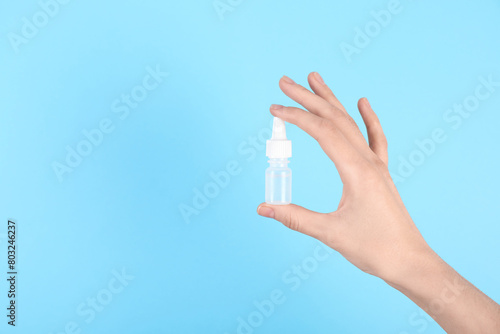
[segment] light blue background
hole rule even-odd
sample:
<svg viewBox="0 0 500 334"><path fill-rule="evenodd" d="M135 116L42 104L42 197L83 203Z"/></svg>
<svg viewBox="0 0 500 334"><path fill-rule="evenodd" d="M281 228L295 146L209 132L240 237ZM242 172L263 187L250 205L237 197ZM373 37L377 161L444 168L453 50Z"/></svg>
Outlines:
<svg viewBox="0 0 500 334"><path fill-rule="evenodd" d="M284 73L304 85L309 71L319 71L359 124L356 100L367 95L381 119L390 144L390 170L398 171L398 156L406 157L417 148L414 142L428 137L435 127L443 128L448 138L399 188L412 217L431 246L459 272L493 298L499 302L500 218L498 211L498 125L500 121L500 88L455 130L442 118L446 110L475 92L479 75L500 80L500 46L498 42L500 7L499 1L401 1L402 11L349 63L340 50L341 42L352 43L355 29L373 20L369 11L386 9L389 1L284 1L244 0L220 19L210 1L70 1L16 54L9 41L8 33L20 33L24 17L30 18L41 9L37 1L3 2L0 9L0 187L0 238L5 231L7 218L15 218L19 226L18 327L6 326L6 281L0 284L2 333L60 333L73 320L84 333L236 333L238 316L245 318L256 309L252 303L268 298L273 289L283 290L286 300L254 333L442 333L438 325L420 314L417 306L377 278L364 274L334 252L295 292L282 279L283 273L313 254L318 242L255 214L256 207L263 199L266 162L263 148L242 154L240 145L247 149L249 139L265 132L271 119L268 108L271 103L292 104L279 90L277 82ZM288 134L293 143L293 202L318 211L334 211L341 193L341 184L333 166L313 140L297 128L288 125ZM67 144L74 148L84 138L81 131L95 128L104 117L112 120L115 128L91 154L60 183L51 166L54 161L64 162ZM147 67L159 67L171 75L122 121L111 109L112 102L142 82ZM187 225L179 210L180 204L192 205L195 189L201 189L212 180L208 173L221 171L234 159L241 170ZM75 311L78 305L105 289L113 276L112 271L124 269L135 278L89 323ZM5 263L5 239L3 235L0 262Z"/></svg>

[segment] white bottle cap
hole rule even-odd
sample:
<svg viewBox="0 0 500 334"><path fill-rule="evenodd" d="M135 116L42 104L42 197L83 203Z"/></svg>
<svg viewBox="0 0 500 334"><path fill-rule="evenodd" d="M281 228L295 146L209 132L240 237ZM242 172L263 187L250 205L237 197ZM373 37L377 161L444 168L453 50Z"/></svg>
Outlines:
<svg viewBox="0 0 500 334"><path fill-rule="evenodd" d="M291 141L287 140L286 133L285 123L281 118L274 117L273 123L272 138L266 142L266 156L272 159L282 159L288 158L292 156L292 150Z"/></svg>

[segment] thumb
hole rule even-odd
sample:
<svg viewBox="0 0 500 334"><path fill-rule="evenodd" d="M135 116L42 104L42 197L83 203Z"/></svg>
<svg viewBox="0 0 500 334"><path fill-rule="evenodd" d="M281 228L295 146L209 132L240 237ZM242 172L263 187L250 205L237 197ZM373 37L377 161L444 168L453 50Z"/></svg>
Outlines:
<svg viewBox="0 0 500 334"><path fill-rule="evenodd" d="M325 215L321 213L315 212L293 204L287 205L272 205L265 203L261 203L257 209L257 213L262 216L275 219L291 229L318 239L325 233L326 224Z"/></svg>

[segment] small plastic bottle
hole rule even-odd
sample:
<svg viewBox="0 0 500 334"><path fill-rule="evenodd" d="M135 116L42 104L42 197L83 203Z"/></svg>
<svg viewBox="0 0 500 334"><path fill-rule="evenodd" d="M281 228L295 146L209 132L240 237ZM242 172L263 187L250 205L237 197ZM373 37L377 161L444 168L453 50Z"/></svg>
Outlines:
<svg viewBox="0 0 500 334"><path fill-rule="evenodd" d="M269 204L278 205L285 205L291 203L292 180L292 172L288 165L289 161L288 160L292 155L291 141L286 139L286 133L285 122L279 118L274 117L273 124L272 138L266 142L266 155L269 159L268 161L270 165L266 170L265 182L265 202Z"/></svg>

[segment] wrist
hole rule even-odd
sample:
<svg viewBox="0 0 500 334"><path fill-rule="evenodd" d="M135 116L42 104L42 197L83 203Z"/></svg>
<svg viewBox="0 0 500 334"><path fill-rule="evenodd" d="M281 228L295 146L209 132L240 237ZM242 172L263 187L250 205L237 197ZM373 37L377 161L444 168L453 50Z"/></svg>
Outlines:
<svg viewBox="0 0 500 334"><path fill-rule="evenodd" d="M397 265L394 271L383 280L393 287L406 294L405 291L416 293L422 285L429 284L432 282L435 277L442 277L443 273L448 270L448 266L426 243L424 246L415 250L409 252L401 259L401 263Z"/></svg>
<svg viewBox="0 0 500 334"><path fill-rule="evenodd" d="M408 297L432 317L441 316L443 312L447 310L453 314L449 307L456 307L455 301L461 297L468 284L460 275L435 253L432 249L428 248L428 250L423 250L410 255L407 264L401 268L398 275L391 280L385 280L389 285L395 288Z"/></svg>

